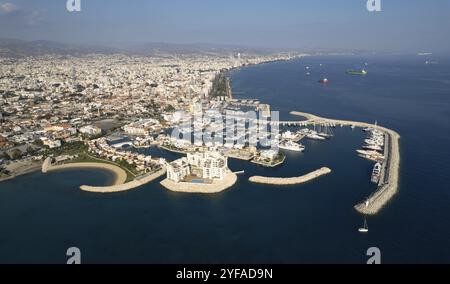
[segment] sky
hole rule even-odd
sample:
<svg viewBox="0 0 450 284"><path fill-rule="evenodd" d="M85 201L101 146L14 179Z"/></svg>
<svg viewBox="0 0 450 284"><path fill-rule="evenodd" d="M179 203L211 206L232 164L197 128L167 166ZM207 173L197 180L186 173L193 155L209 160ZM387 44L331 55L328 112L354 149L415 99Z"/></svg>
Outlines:
<svg viewBox="0 0 450 284"><path fill-rule="evenodd" d="M114 45L120 43L166 42L171 43L201 43L226 44L255 47L314 49L357 49L381 51L450 52L450 0L381 0L381 12L369 12L366 7L367 0L170 0L81 0L81 12L68 12L66 8L66 0L0 0L0 38L12 38L30 40L52 40L66 43Z"/></svg>

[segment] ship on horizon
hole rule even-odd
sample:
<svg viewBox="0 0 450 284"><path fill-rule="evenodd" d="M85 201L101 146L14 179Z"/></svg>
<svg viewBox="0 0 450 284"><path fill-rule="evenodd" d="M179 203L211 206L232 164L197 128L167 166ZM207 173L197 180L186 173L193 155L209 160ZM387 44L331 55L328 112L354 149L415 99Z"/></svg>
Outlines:
<svg viewBox="0 0 450 284"><path fill-rule="evenodd" d="M364 69L360 70L348 70L346 73L349 75L366 75L369 73Z"/></svg>

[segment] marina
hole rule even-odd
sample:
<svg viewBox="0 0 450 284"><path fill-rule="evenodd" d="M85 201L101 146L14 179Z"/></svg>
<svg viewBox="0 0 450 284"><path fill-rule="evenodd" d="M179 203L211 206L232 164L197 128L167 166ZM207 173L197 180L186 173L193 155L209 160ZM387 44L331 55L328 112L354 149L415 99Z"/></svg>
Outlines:
<svg viewBox="0 0 450 284"><path fill-rule="evenodd" d="M384 133L385 137L384 145L385 149L383 156L375 154L376 152L358 152L365 154L368 158L377 160L382 157L384 162L380 179L381 184L379 186L376 192L374 193L363 202L355 206L355 209L362 214L369 215L375 215L391 200L398 190L398 185L400 165L400 148L399 144L400 136L397 132L377 125L374 126L367 123L323 118L310 114L301 112L293 111L291 115L301 116L306 118L308 123L332 123L365 129L374 127L374 131L379 131Z"/></svg>

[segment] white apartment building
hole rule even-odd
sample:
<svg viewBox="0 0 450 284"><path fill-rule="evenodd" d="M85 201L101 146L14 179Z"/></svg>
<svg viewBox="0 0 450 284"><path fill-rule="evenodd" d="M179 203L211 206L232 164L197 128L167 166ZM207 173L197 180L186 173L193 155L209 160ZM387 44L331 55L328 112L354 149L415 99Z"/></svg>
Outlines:
<svg viewBox="0 0 450 284"><path fill-rule="evenodd" d="M183 158L178 160L177 160L168 164L167 165L167 178L172 181L178 183L182 181L188 176L191 174L189 163L188 164L187 158Z"/></svg>
<svg viewBox="0 0 450 284"><path fill-rule="evenodd" d="M200 178L211 180L220 180L224 179L228 170L228 159L217 152L208 152L206 153L200 153L188 154L187 157L177 160L167 165L167 178L172 181L177 182L181 182L191 174Z"/></svg>

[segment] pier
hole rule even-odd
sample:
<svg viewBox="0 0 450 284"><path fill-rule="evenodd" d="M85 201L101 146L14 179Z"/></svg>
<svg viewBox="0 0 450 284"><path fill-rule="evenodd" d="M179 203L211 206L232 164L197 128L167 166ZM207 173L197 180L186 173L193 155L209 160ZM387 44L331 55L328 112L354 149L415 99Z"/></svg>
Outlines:
<svg viewBox="0 0 450 284"><path fill-rule="evenodd" d="M329 119L302 112L291 112L291 115L301 116L306 118L305 123L310 124L323 124L330 123L339 124L343 126L347 126L365 128L372 128L377 129L385 133L386 137L385 154L385 161L382 168L382 174L377 191L370 196L364 201L354 207L359 213L367 215L376 215L394 196L398 190L400 163L400 156L399 141L401 137L398 133L388 128L377 126L367 123L342 120Z"/></svg>

